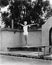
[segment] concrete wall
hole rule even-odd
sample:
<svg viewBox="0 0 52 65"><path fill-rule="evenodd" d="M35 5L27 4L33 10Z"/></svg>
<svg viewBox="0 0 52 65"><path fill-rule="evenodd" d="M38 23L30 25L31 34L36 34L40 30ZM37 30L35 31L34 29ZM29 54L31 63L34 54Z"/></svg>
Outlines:
<svg viewBox="0 0 52 65"><path fill-rule="evenodd" d="M51 46L52 44L52 30L51 32Z"/></svg>
<svg viewBox="0 0 52 65"><path fill-rule="evenodd" d="M42 31L40 30L30 31L28 37L27 43L29 43L27 45L35 47L38 46L49 46L49 32L52 27L52 17L50 17L47 21L42 27ZM24 37L22 32L17 31L15 34L14 31L8 30L0 30L0 50L4 50L3 51L7 50L7 47L14 47L25 46L26 45ZM47 51L49 51L48 47L46 50Z"/></svg>
<svg viewBox="0 0 52 65"><path fill-rule="evenodd" d="M33 32L29 32L28 41L28 45L33 46L37 47L35 46L41 46L42 44L42 31L35 31Z"/></svg>
<svg viewBox="0 0 52 65"><path fill-rule="evenodd" d="M45 46L49 46L49 32L52 26L52 17L50 17L47 21L42 27L42 45Z"/></svg>
<svg viewBox="0 0 52 65"><path fill-rule="evenodd" d="M0 50L6 51L7 49L7 47L14 47L25 46L26 45L25 42L24 37L22 32L18 32L14 33L13 31L0 31ZM27 40L28 44L27 45L31 46L35 47L33 46L37 47L35 46L40 46L42 42L42 31L38 30L40 31L35 31L29 32L28 41Z"/></svg>
<svg viewBox="0 0 52 65"><path fill-rule="evenodd" d="M0 51L1 49L1 29L0 31Z"/></svg>
<svg viewBox="0 0 52 65"><path fill-rule="evenodd" d="M47 21L42 27L42 45L45 46L49 46L49 32L52 27L52 17L50 17ZM49 48L46 48L46 52L49 52Z"/></svg>

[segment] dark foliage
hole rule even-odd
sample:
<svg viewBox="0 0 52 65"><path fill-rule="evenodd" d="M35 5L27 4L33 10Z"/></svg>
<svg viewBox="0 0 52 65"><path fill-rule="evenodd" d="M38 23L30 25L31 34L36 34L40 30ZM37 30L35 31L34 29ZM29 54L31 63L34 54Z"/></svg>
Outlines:
<svg viewBox="0 0 52 65"><path fill-rule="evenodd" d="M24 24L24 21L27 21L28 24L30 24L33 23L32 21L34 21L34 23L35 23L39 25L33 26L38 28L41 27L45 23L45 19L42 19L40 16L42 16L44 11L45 12L47 10L48 13L49 13L49 11L51 9L47 8L49 6L49 2L47 1L44 2L42 0L38 0L38 2L36 3L37 2L29 3L25 1L20 1L18 0L19 1L15 0L15 2L13 2L11 1L11 6L9 8L11 12L10 20L7 21L10 21L9 23L11 23L12 20L13 19L14 22L14 28L17 28L17 23L21 23ZM8 3L5 3L4 5L7 5ZM49 16L47 15L47 17L45 16L46 19ZM42 12L42 7L43 7L43 12ZM7 1L4 1L4 2L7 2ZM5 14L7 16L7 15ZM2 2L2 1L1 1ZM6 21L5 21L6 22ZM7 24L7 23L6 24Z"/></svg>

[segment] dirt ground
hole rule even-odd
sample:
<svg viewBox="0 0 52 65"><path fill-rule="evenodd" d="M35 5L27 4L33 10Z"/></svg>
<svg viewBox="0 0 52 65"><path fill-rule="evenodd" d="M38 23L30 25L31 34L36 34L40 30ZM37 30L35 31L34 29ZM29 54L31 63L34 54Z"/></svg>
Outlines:
<svg viewBox="0 0 52 65"><path fill-rule="evenodd" d="M6 56L0 55L0 65L52 65L52 61L50 60L46 60L36 59L24 58L16 57L10 56Z"/></svg>

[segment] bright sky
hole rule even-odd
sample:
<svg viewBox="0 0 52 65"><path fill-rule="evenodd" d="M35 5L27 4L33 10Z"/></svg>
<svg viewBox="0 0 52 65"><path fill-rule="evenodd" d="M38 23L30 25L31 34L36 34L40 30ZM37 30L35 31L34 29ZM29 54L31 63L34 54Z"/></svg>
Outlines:
<svg viewBox="0 0 52 65"><path fill-rule="evenodd" d="M49 0L49 1L52 6L52 0Z"/></svg>
<svg viewBox="0 0 52 65"><path fill-rule="evenodd" d="M52 0L49 0L50 6L52 9Z"/></svg>
<svg viewBox="0 0 52 65"><path fill-rule="evenodd" d="M42 0L45 1L47 0Z"/></svg>
<svg viewBox="0 0 52 65"><path fill-rule="evenodd" d="M32 2L37 0L31 0Z"/></svg>
<svg viewBox="0 0 52 65"><path fill-rule="evenodd" d="M3 12L8 12L9 5L5 6L7 7L2 7L1 10Z"/></svg>
<svg viewBox="0 0 52 65"><path fill-rule="evenodd" d="M50 3L52 6L52 0L48 0ZM37 0L31 0L32 2ZM47 0L42 0L45 1Z"/></svg>

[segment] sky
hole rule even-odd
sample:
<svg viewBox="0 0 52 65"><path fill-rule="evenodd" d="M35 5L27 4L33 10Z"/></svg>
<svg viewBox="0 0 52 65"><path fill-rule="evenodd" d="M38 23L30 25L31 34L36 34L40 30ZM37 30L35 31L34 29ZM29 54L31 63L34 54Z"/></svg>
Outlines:
<svg viewBox="0 0 52 65"><path fill-rule="evenodd" d="M49 0L49 1L52 6L52 0Z"/></svg>
<svg viewBox="0 0 52 65"><path fill-rule="evenodd" d="M50 4L51 9L52 7L52 0L49 0Z"/></svg>

